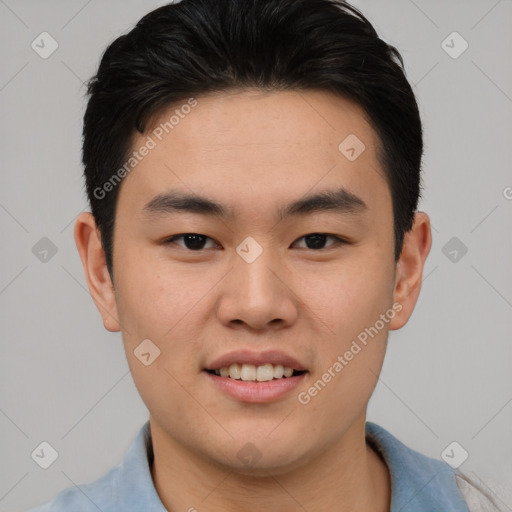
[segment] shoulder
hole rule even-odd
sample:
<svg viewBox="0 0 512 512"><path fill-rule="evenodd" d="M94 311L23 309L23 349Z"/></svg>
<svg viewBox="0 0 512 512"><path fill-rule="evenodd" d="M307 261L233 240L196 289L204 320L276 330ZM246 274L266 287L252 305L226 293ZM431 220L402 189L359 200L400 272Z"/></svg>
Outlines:
<svg viewBox="0 0 512 512"><path fill-rule="evenodd" d="M404 444L381 426L367 422L366 427L366 439L382 457L386 463L390 472L392 487L392 510L413 510L417 512L431 512L435 510L442 510L446 512L468 512L468 506L464 496L457 483L455 470L445 462L426 456Z"/></svg>
<svg viewBox="0 0 512 512"><path fill-rule="evenodd" d="M68 512L72 510L83 512L97 512L101 510L105 512L110 511L115 491L116 480L119 467L118 465L103 476L92 483L81 485L75 485L65 489L58 494L51 501L30 510L27 512Z"/></svg>
<svg viewBox="0 0 512 512"><path fill-rule="evenodd" d="M152 512L165 512L154 487L150 470L150 454L152 454L152 447L149 421L147 421L139 431L124 457L123 461L94 482L82 485L74 485L62 491L51 501L41 506L32 509L28 512L99 512L139 511Z"/></svg>

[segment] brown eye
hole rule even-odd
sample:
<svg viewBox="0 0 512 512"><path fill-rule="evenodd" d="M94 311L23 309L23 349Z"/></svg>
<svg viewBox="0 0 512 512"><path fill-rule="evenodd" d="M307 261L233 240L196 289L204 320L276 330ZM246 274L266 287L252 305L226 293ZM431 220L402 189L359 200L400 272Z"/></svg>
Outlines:
<svg viewBox="0 0 512 512"><path fill-rule="evenodd" d="M205 243L209 240L214 241L210 238L205 235L198 234L194 233L186 233L184 234L175 235L165 240L164 244L167 245L174 243L175 240L179 239L183 239L183 243L185 248L191 251L200 251L205 249Z"/></svg>
<svg viewBox="0 0 512 512"><path fill-rule="evenodd" d="M336 236L327 234L319 233L311 233L313 234L306 235L298 239L299 240L305 239L306 244L305 248L315 250L319 250L331 247L337 245L341 244L348 243ZM325 243L328 238L334 239L335 243L331 244L327 247L324 247Z"/></svg>

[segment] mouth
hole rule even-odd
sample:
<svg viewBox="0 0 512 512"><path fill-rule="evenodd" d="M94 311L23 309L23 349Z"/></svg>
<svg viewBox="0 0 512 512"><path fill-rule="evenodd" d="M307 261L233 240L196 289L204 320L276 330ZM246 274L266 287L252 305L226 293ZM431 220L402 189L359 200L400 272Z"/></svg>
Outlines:
<svg viewBox="0 0 512 512"><path fill-rule="evenodd" d="M202 372L213 386L224 395L241 402L252 403L268 403L289 397L292 391L304 382L309 370L295 358L280 351L272 350L258 353L246 350L242 350L226 354L208 364Z"/></svg>
<svg viewBox="0 0 512 512"><path fill-rule="evenodd" d="M233 364L214 369L205 369L207 373L225 378L249 382L265 382L296 377L306 373L306 370L299 370L279 364L266 363L259 365L240 363L233 363Z"/></svg>

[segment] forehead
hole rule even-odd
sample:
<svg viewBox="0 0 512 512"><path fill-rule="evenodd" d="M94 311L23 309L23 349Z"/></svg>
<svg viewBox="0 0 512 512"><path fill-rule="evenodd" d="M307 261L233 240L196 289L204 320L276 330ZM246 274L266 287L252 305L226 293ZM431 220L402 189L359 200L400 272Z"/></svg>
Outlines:
<svg viewBox="0 0 512 512"><path fill-rule="evenodd" d="M265 92L257 89L210 94L172 105L153 119L143 135L138 134L133 143L133 151L151 142L152 148L126 178L131 200L137 200L139 204L171 188L215 197L229 205L237 203L241 206L249 200L288 199L292 196L302 196L316 187L323 189L342 185L369 203L389 199L389 193L383 170L377 157L377 137L363 110L356 104L333 94L321 91L293 91Z"/></svg>
<svg viewBox="0 0 512 512"><path fill-rule="evenodd" d="M226 153L251 152L256 155L260 153L260 146L265 146L267 158L275 147L282 156L282 150L289 147L291 151L285 156L290 156L302 149L312 153L325 152L327 144L337 153L339 143L349 134L357 135L370 147L376 143L376 137L363 109L357 104L339 96L323 91L265 91L251 88L226 92L211 93L194 99L195 106L189 109L190 100L184 100L166 109L147 126L146 134L151 134L157 138L175 139L177 143L186 144L182 149L195 149L194 154L205 156L212 152L222 151Z"/></svg>

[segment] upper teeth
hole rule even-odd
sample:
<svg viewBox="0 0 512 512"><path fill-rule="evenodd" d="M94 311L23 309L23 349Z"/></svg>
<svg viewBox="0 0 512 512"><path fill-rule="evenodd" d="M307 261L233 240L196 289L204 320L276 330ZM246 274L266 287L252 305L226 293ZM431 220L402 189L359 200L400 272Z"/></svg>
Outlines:
<svg viewBox="0 0 512 512"><path fill-rule="evenodd" d="M269 381L273 379L279 379L283 377L291 377L293 374L293 369L289 367L284 367L281 365L266 364L258 366L250 364L244 364L240 365L235 363L228 367L223 367L215 371L216 375L244 381Z"/></svg>

